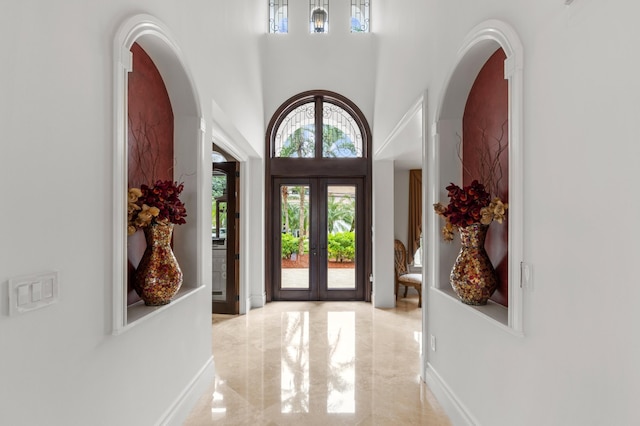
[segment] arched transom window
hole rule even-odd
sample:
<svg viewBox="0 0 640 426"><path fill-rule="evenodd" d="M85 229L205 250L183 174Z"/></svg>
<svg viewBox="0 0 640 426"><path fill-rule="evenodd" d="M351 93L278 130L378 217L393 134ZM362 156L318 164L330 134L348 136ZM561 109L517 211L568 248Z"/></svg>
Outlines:
<svg viewBox="0 0 640 426"><path fill-rule="evenodd" d="M362 130L350 112L325 97L317 96L291 109L284 117L277 127L273 140L272 157L295 158L362 158L364 155ZM316 143L321 140L321 144Z"/></svg>

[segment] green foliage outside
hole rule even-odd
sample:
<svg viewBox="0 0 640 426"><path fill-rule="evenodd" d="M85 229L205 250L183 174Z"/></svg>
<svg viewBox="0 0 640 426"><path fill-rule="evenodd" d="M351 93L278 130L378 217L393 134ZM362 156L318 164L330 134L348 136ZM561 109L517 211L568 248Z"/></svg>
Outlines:
<svg viewBox="0 0 640 426"><path fill-rule="evenodd" d="M216 227L216 210L217 198L222 197L226 188L227 183L226 180L226 175L222 173L212 175L212 202L211 217L212 229ZM222 212L220 219L221 226L226 226L226 212Z"/></svg>
<svg viewBox="0 0 640 426"><path fill-rule="evenodd" d="M285 233L281 235L281 246L282 252L281 257L284 259L290 259L293 253L298 253L298 239L290 234Z"/></svg>
<svg viewBox="0 0 640 426"><path fill-rule="evenodd" d="M339 233L328 235L328 250L329 258L334 259L339 262L349 261L353 261L355 256L355 232L341 232Z"/></svg>
<svg viewBox="0 0 640 426"><path fill-rule="evenodd" d="M298 158L313 157L314 153L315 145L313 131L313 127L309 128L302 127L297 129L285 140L280 153L280 157L296 157Z"/></svg>
<svg viewBox="0 0 640 426"><path fill-rule="evenodd" d="M343 131L334 126L324 124L322 128L322 156L326 158L351 158L357 156L356 146L352 140L347 137ZM297 129L287 137L283 145L279 154L280 157L310 158L315 156L315 144L316 138L314 125L307 125Z"/></svg>
<svg viewBox="0 0 640 426"><path fill-rule="evenodd" d="M350 231L354 231L355 221L355 199L348 196L337 198L329 195L327 203L327 219L328 231L332 233L349 230ZM339 223L343 225L341 230L339 225Z"/></svg>
<svg viewBox="0 0 640 426"><path fill-rule="evenodd" d="M323 125L323 157L332 158L346 158L357 157L356 148L353 142L339 129L333 126L327 125Z"/></svg>

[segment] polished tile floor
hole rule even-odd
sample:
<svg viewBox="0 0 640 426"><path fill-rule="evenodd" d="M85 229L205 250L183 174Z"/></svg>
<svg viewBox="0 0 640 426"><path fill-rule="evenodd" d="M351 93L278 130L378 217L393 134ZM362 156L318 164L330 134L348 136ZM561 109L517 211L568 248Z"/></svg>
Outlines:
<svg viewBox="0 0 640 426"><path fill-rule="evenodd" d="M274 302L241 316L213 315L213 350L216 369L215 381L190 413L184 425L450 425L449 421L433 395L419 377L421 314L416 297L399 300L396 309L374 309L371 304L360 302Z"/></svg>

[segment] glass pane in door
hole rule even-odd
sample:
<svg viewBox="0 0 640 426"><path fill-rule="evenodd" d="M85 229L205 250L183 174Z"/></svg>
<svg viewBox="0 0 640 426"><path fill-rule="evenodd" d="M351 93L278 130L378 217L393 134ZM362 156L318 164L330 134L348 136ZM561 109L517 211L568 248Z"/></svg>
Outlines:
<svg viewBox="0 0 640 426"><path fill-rule="evenodd" d="M281 249L281 289L309 289L309 213L309 185L280 185Z"/></svg>
<svg viewBox="0 0 640 426"><path fill-rule="evenodd" d="M216 170L212 177L212 283L212 301L227 301L227 246L226 242L227 214L227 175L223 172Z"/></svg>
<svg viewBox="0 0 640 426"><path fill-rule="evenodd" d="M331 290L342 289L356 289L356 271L355 267L356 251L356 185L328 185L327 190L326 212L327 228L327 288Z"/></svg>

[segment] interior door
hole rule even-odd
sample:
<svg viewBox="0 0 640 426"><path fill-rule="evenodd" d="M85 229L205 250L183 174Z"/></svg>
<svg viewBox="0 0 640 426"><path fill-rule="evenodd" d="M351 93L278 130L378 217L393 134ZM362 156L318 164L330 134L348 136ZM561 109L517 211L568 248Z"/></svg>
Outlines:
<svg viewBox="0 0 640 426"><path fill-rule="evenodd" d="M272 279L274 300L364 300L364 221L358 219L364 217L363 180L359 178L275 178L273 182L273 218Z"/></svg>
<svg viewBox="0 0 640 426"><path fill-rule="evenodd" d="M214 163L212 180L212 313L237 314L239 311L239 302L238 293L239 287L237 271L238 262L237 229L237 183L236 162L224 162L220 163Z"/></svg>

